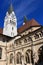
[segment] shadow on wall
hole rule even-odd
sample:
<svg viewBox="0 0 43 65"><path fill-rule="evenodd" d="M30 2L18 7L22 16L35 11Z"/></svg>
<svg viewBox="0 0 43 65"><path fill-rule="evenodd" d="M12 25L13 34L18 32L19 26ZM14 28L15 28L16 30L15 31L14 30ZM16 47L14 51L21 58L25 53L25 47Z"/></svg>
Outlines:
<svg viewBox="0 0 43 65"><path fill-rule="evenodd" d="M38 61L35 65L43 65L43 46L41 46L38 51L39 60Z"/></svg>

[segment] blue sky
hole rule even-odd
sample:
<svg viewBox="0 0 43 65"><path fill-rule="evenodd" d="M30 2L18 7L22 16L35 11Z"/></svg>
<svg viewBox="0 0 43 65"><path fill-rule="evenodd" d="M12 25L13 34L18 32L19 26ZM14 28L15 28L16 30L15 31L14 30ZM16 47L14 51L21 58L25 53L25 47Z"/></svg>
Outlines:
<svg viewBox="0 0 43 65"><path fill-rule="evenodd" d="M30 20L33 18L37 21L42 25L43 25L43 0L12 0L12 3L14 9L17 19L17 27L20 28L18 27L22 26L24 18L25 15L29 21ZM3 28L4 24L4 18L6 14L7 10L8 11L11 1L11 0L0 0L0 28Z"/></svg>

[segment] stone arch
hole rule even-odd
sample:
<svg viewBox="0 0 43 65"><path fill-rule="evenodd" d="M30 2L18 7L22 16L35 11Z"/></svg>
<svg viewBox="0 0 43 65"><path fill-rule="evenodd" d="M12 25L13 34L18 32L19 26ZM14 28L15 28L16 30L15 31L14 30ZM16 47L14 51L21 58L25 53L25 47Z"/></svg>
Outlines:
<svg viewBox="0 0 43 65"><path fill-rule="evenodd" d="M25 59L26 63L33 63L32 52L29 48L27 51L26 49L25 55Z"/></svg>
<svg viewBox="0 0 43 65"><path fill-rule="evenodd" d="M38 52L39 48L43 46L43 43L40 44L36 46L35 47L37 52Z"/></svg>
<svg viewBox="0 0 43 65"><path fill-rule="evenodd" d="M21 58L22 54L21 52L17 52L16 57L17 64L21 64L22 62Z"/></svg>
<svg viewBox="0 0 43 65"><path fill-rule="evenodd" d="M30 61L29 54L30 50L27 50L25 54L26 63L30 63Z"/></svg>

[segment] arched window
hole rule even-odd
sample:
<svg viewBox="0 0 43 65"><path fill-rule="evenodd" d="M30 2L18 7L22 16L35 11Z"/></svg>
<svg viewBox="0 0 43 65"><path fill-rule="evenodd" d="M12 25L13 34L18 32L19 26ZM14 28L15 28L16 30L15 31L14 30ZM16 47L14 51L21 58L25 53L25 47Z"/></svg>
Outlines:
<svg viewBox="0 0 43 65"><path fill-rule="evenodd" d="M0 60L2 57L2 48L0 48Z"/></svg>
<svg viewBox="0 0 43 65"><path fill-rule="evenodd" d="M28 49L25 54L26 63L33 63L34 62L33 59L33 54L32 50Z"/></svg>
<svg viewBox="0 0 43 65"><path fill-rule="evenodd" d="M14 62L13 61L13 54L11 52L10 57L10 63Z"/></svg>
<svg viewBox="0 0 43 65"><path fill-rule="evenodd" d="M26 63L30 63L29 52L30 51L26 51L26 56L25 54L26 62Z"/></svg>
<svg viewBox="0 0 43 65"><path fill-rule="evenodd" d="M21 53L19 51L17 54L17 64L21 64Z"/></svg>

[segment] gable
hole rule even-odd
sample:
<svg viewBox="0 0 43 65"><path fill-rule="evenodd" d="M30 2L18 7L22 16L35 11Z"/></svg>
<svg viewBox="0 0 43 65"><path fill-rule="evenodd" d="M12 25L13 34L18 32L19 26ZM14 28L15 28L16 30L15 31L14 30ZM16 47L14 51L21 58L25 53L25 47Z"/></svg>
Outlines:
<svg viewBox="0 0 43 65"><path fill-rule="evenodd" d="M26 29L30 29L28 28L32 27L36 26L37 27L41 25L36 21L33 19L29 21L28 21L22 26L18 29L18 33L20 33L26 30Z"/></svg>

